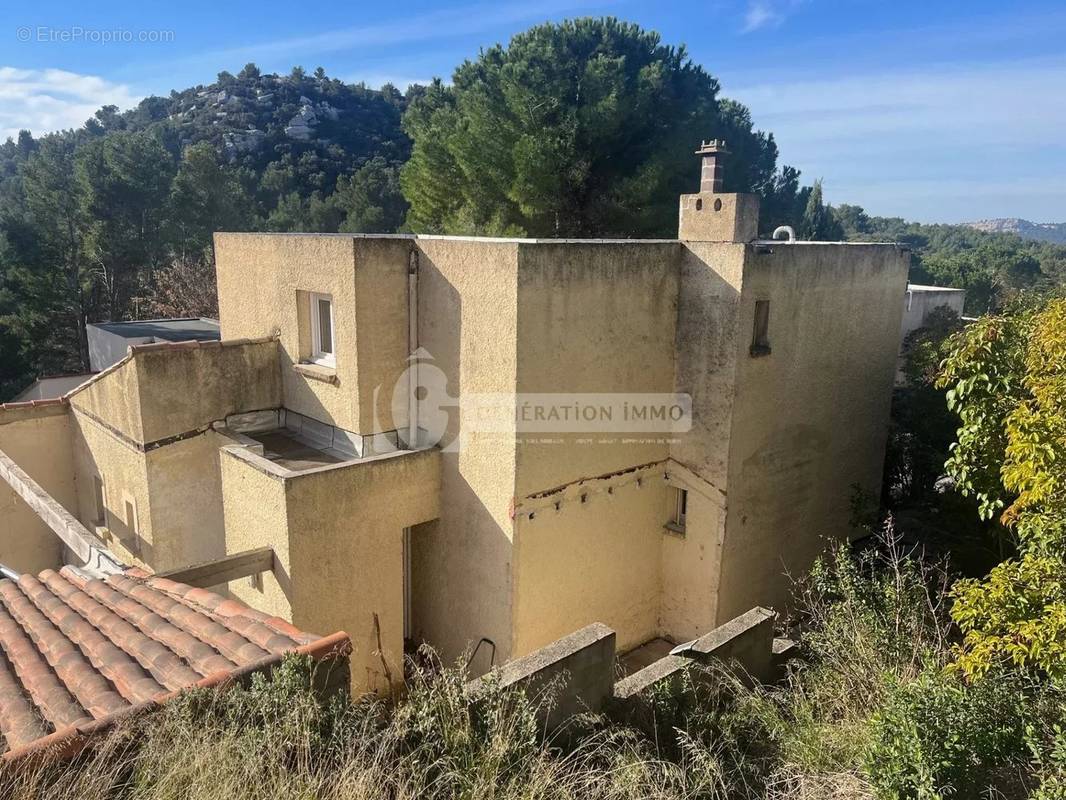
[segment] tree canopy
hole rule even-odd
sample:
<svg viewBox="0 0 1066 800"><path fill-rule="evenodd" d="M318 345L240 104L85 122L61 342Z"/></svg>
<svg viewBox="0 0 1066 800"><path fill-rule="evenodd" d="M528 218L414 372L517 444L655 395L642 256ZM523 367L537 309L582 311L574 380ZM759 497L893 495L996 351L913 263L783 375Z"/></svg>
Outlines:
<svg viewBox="0 0 1066 800"><path fill-rule="evenodd" d="M956 443L946 466L961 493L977 498L981 515L988 519L996 515L1017 535L1018 555L995 566L984 580L967 580L956 583L953 616L966 636L958 665L969 674L981 674L1005 664L1026 666L1059 678L1066 676L1066 299L1054 299L1037 308L1019 307L1000 315L984 317L956 334L950 341L939 381L960 421Z"/></svg>
<svg viewBox="0 0 1066 800"><path fill-rule="evenodd" d="M684 48L664 45L657 34L617 20L586 18L533 28L457 67L450 87L439 80L413 95L403 125L413 142L411 159L402 169L401 184L411 207L408 222L414 231L569 237L663 237L676 235L678 195L698 188L698 162L693 153L702 139L725 139L732 153L726 171L727 191L753 191L767 196L799 190L790 173L777 172L777 149L772 136L755 130L746 107L719 97L719 82L688 58Z"/></svg>

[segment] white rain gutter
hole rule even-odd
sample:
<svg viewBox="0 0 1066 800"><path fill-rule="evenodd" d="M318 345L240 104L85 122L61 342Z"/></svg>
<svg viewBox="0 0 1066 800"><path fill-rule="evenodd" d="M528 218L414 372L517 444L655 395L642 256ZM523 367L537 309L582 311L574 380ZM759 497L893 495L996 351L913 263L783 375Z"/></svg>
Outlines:
<svg viewBox="0 0 1066 800"><path fill-rule="evenodd" d="M408 363L408 406L409 426L407 441L408 449L416 449L418 445L418 423L419 419L417 390L418 386L418 363L416 353L418 346L418 279L419 257L418 251L412 247L409 258L408 287L409 322L408 341L409 356Z"/></svg>

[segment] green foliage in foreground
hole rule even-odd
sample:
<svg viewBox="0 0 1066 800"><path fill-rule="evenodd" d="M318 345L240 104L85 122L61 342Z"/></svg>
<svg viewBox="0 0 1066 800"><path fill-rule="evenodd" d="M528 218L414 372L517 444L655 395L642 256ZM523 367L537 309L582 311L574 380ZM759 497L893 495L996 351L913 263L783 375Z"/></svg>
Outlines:
<svg viewBox="0 0 1066 800"><path fill-rule="evenodd" d="M634 727L589 714L571 719L562 730L546 737L538 722L537 706L551 699L495 690L472 706L460 670L415 671L403 701L318 699L307 690L309 664L290 658L269 682L258 677L248 689L192 693L113 735L73 763L0 770L0 796L15 798L107 800L218 799L477 798L522 799L866 798L1031 797L1047 800L1066 796L1066 695L1061 684L1033 682L1018 672L969 680L944 668L951 657L944 574L906 553L889 536L881 548L854 559L841 549L822 561L798 589L807 629L801 658L793 662L781 687L753 689L724 667L692 669L676 692L650 697L650 715Z"/></svg>
<svg viewBox="0 0 1066 800"><path fill-rule="evenodd" d="M961 581L955 586L954 618L966 635L957 666L972 676L1013 664L1061 679L1066 677L1066 300L1054 299L1035 307L1020 306L1009 313L982 318L953 336L939 381L960 421L956 443L946 466L961 492L977 498L983 517L999 516L1016 534L1019 555L994 567L985 579Z"/></svg>

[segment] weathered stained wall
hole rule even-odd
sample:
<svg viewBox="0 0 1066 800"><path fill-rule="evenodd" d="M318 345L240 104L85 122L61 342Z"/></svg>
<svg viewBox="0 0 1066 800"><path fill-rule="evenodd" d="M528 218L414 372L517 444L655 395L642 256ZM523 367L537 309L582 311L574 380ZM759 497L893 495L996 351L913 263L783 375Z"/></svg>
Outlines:
<svg viewBox="0 0 1066 800"><path fill-rule="evenodd" d="M292 584L289 566L289 529L285 482L277 477L252 465L240 446L225 446L219 453L224 519L225 552L232 554L269 546L275 553L274 571L261 575L259 587L247 579L229 582L227 589L234 597L259 610L288 620L292 619Z"/></svg>
<svg viewBox="0 0 1066 800"><path fill-rule="evenodd" d="M448 661L457 658L469 644L487 637L497 645L497 663L510 657L512 630L512 524L510 514L515 482L515 439L513 430L499 433L467 434L458 448L449 448L441 454L441 513L436 532L429 544L438 571L422 607L432 610L419 620L428 640ZM449 398L458 398L461 393L515 393L516 315L518 244L512 241L419 237L419 343L428 358L420 366L420 381L442 383ZM421 425L424 429L438 424L446 428L445 443L452 441L460 431L459 412L447 404L420 403ZM480 673L489 667L487 647L470 668Z"/></svg>
<svg viewBox="0 0 1066 800"><path fill-rule="evenodd" d="M405 376L409 353L408 328L408 272L414 247L414 241L400 238L384 239L368 237L356 237L355 244L356 315L359 328L357 336L360 433L367 434L406 428L408 424L406 396L408 390ZM394 391L403 402L393 403Z"/></svg>
<svg viewBox="0 0 1066 800"><path fill-rule="evenodd" d="M301 474L288 480L287 493L293 623L309 630L346 630L354 641L351 665L354 684L378 691L403 682L403 529L440 516L440 454L435 450L375 457L348 465Z"/></svg>
<svg viewBox="0 0 1066 800"><path fill-rule="evenodd" d="M152 566L155 571L167 570L222 557L226 554L219 449L229 441L211 429L199 435L151 450L144 455L149 491L149 516L155 543Z"/></svg>
<svg viewBox="0 0 1066 800"><path fill-rule="evenodd" d="M354 649L351 661L353 688L359 691L387 689L403 680L403 529L439 516L440 452L432 450L393 454L291 474L237 446L222 452L227 549L231 552L266 546L275 549L275 573L265 577L262 594L243 580L229 583L234 595L258 608L286 617L304 630L345 630L351 637Z"/></svg>
<svg viewBox="0 0 1066 800"><path fill-rule="evenodd" d="M73 462L77 492L77 504L71 511L91 531L96 530L106 543L122 561L153 567L157 560L149 497L146 455L93 418L75 409L71 414ZM100 477L104 487L105 519L99 519L93 477ZM134 513L132 519L127 516L127 503L131 503ZM165 540L160 554L166 552Z"/></svg>
<svg viewBox="0 0 1066 800"><path fill-rule="evenodd" d="M567 242L522 243L519 250L517 310L517 390L520 395L543 393L624 395L673 392L674 383L678 285L677 257L681 249L677 242ZM602 434L553 432L521 436L517 452L516 495L522 496L564 483L666 458L669 435L617 435L609 429Z"/></svg>
<svg viewBox="0 0 1066 800"><path fill-rule="evenodd" d="M618 633L618 646L623 652L658 635L661 586L661 550L668 513L667 486L661 464L599 480L588 481L547 496L524 500L516 509L515 532L515 627L513 656L524 655L592 622L601 621Z"/></svg>
<svg viewBox="0 0 1066 800"><path fill-rule="evenodd" d="M618 633L618 645L625 650L657 635L661 581L661 548L668 511L663 468L595 478L666 460L669 449L669 433L634 433L616 429L614 419L595 423L603 430L568 432L555 429L519 435L516 459L514 656L521 656L591 622L604 622ZM673 392L680 244L673 242L531 242L519 247L517 310L517 388L519 399L536 394L570 395L587 393L626 397ZM530 496L568 484L567 488L542 499Z"/></svg>
<svg viewBox="0 0 1066 800"><path fill-rule="evenodd" d="M235 413L276 408L281 404L281 391L278 367L278 343L272 340L247 342L239 340L150 345L134 351L132 366L136 369L142 419L142 442L150 443L189 433Z"/></svg>
<svg viewBox="0 0 1066 800"><path fill-rule="evenodd" d="M360 431L358 400L358 362L355 290L355 240L349 236L216 233L214 239L222 338L252 338L279 333L281 379L284 405L292 410L351 431ZM333 299L334 331L336 357L335 384L316 380L300 372L295 366L310 356L310 324L306 292L329 294Z"/></svg>
<svg viewBox="0 0 1066 800"><path fill-rule="evenodd" d="M162 571L223 555L223 523L218 446L225 442L210 427L230 414L275 407L280 404L280 379L277 366L277 341L200 342L135 346L127 359L71 395L74 464L77 492L76 516L89 528L105 527L101 534L120 557ZM99 520L94 480L98 476L104 484L106 519Z"/></svg>
<svg viewBox="0 0 1066 800"><path fill-rule="evenodd" d="M687 641L713 628L716 623L722 547L725 533L729 440L734 401L740 300L746 246L732 243L685 242L679 260L680 281L676 333L677 365L675 391L691 396L694 420L691 430L676 437L670 448L672 484L688 491L688 512L685 536L664 536L662 552L663 585L660 624L662 634L676 641Z"/></svg>
<svg viewBox="0 0 1066 800"><path fill-rule="evenodd" d="M955 288L908 285L904 297L900 336L901 345L909 334L924 325L929 312L945 305L961 317L963 313L965 302L965 290Z"/></svg>
<svg viewBox="0 0 1066 800"><path fill-rule="evenodd" d="M854 485L874 493L879 489L908 256L901 250L881 245L809 244L775 245L772 252L749 252L745 266L737 347L736 394L730 438L728 516L721 566L718 617L722 622L758 604L782 607L787 602L789 583L784 574L801 575L825 545L825 538L849 535L850 502ZM750 355L755 301L768 299L770 355Z"/></svg>
<svg viewBox="0 0 1066 800"><path fill-rule="evenodd" d="M109 369L99 373L69 396L70 408L96 420L102 425L134 442L145 442L138 371L131 363L132 359L128 354L126 359L115 364ZM188 392L190 387L184 386L181 391Z"/></svg>
<svg viewBox="0 0 1066 800"><path fill-rule="evenodd" d="M68 409L62 403L53 405L0 407L0 449L57 501L68 509L75 505L74 475L71 465L71 433ZM4 482L0 480L0 563L17 571L31 573L60 566L62 562L62 547L60 539L45 525L31 508Z"/></svg>
<svg viewBox="0 0 1066 800"><path fill-rule="evenodd" d="M223 338L279 335L282 394L285 407L322 422L366 435L403 426L407 419L392 420L392 387L407 365L407 274L412 239L347 235L314 235L217 233L215 239L220 314ZM299 364L311 357L311 327L308 296L310 292L332 295L336 368ZM374 406L374 389L381 387L379 404Z"/></svg>
<svg viewBox="0 0 1066 800"><path fill-rule="evenodd" d="M721 544L724 535L726 515L726 497L720 490L697 474L671 460L664 466L670 476L669 485L687 491L687 517L684 535L664 530L661 540L661 593L659 613L659 634L675 642L689 641L714 627L719 588ZM664 521L670 518L673 498L668 495L666 509L661 517Z"/></svg>
<svg viewBox="0 0 1066 800"><path fill-rule="evenodd" d="M152 344L134 346L125 359L87 382L68 396L71 407L135 446L151 446L167 439L192 433L234 413L278 407L282 401L277 367L278 344L272 339L254 341L242 340Z"/></svg>

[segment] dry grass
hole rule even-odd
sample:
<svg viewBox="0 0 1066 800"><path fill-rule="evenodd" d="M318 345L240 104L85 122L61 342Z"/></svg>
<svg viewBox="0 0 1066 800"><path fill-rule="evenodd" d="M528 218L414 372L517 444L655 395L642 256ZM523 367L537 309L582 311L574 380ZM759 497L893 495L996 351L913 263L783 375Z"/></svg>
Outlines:
<svg viewBox="0 0 1066 800"><path fill-rule="evenodd" d="M773 800L870 800L876 795L864 767L871 738L871 721L895 690L931 670L939 673L950 649L938 577L888 547L873 564L838 553L798 588L808 613L805 655L782 686L753 688L723 668L696 675L677 693L650 698L651 718L641 730L600 717L580 716L548 737L538 724L537 703L517 693L496 691L471 706L459 668L414 673L405 700L393 704L373 699L323 702L308 692L308 663L288 659L269 683L260 678L247 688L192 694L112 735L74 762L24 769L0 768L0 798L106 800L495 800L702 800L762 798Z"/></svg>

